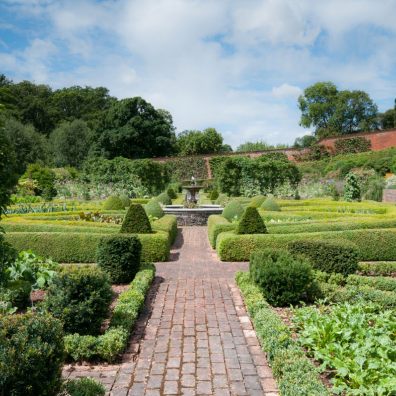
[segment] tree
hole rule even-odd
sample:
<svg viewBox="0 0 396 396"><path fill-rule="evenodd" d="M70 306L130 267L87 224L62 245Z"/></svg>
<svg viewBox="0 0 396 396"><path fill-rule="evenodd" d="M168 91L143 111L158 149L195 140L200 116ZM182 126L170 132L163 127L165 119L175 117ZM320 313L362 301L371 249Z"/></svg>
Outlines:
<svg viewBox="0 0 396 396"><path fill-rule="evenodd" d="M396 110L394 109L389 109L383 113L379 114L379 122L382 130L383 129L391 129L396 128Z"/></svg>
<svg viewBox="0 0 396 396"><path fill-rule="evenodd" d="M75 120L71 122L63 122L59 127L54 130L50 136L50 144L53 152L55 165L60 167L67 166L80 167L88 154L92 140L92 131L88 128L87 123L81 120Z"/></svg>
<svg viewBox="0 0 396 396"><path fill-rule="evenodd" d="M159 112L149 103L139 97L124 99L112 104L112 105L106 113L101 131L99 131L97 138L96 152L110 159L119 156L131 159L164 156L172 154L174 149L175 137L173 130L173 126L168 119L164 116L163 112Z"/></svg>
<svg viewBox="0 0 396 396"><path fill-rule="evenodd" d="M363 91L339 91L333 83L329 82L319 82L303 90L304 94L299 97L298 102L301 113L300 125L307 128L311 127L315 128L314 135L320 138L355 132L363 130L372 130L377 128L377 107L367 93Z"/></svg>
<svg viewBox="0 0 396 396"><path fill-rule="evenodd" d="M308 148L315 144L317 142L317 138L315 136L311 135L304 135L304 136L296 138L294 143L294 147L297 148Z"/></svg>
<svg viewBox="0 0 396 396"><path fill-rule="evenodd" d="M263 141L252 142L248 141L248 142L242 144L237 147L236 151L239 152L243 152L262 151L278 149L284 149L289 147L289 146L285 144L271 145Z"/></svg>
<svg viewBox="0 0 396 396"><path fill-rule="evenodd" d="M203 131L195 130L188 130L184 131L177 136L176 146L178 154L182 156L194 155L225 152L225 148L223 144L223 138L221 134L217 132L215 128L208 128Z"/></svg>

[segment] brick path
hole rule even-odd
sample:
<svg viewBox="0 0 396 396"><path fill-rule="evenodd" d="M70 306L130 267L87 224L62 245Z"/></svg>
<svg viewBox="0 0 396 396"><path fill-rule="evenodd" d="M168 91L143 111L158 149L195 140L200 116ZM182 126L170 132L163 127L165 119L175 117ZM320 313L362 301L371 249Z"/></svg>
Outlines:
<svg viewBox="0 0 396 396"><path fill-rule="evenodd" d="M64 371L65 377L92 376L102 380L112 396L175 395L258 395L273 396L278 395L271 370L268 366L244 307L241 296L233 278L236 271L247 268L247 263L224 263L219 261L215 253L209 246L206 227L185 227L180 229L177 241L171 252L171 261L166 263L156 263L157 275L146 310L141 317L122 364L117 366L76 366Z"/></svg>

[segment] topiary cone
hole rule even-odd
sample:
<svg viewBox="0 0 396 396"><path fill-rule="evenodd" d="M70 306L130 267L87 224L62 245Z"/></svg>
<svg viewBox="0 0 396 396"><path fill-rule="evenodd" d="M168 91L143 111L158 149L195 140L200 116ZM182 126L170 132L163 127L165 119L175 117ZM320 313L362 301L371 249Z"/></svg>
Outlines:
<svg viewBox="0 0 396 396"><path fill-rule="evenodd" d="M237 227L237 234L262 234L267 233L267 230L265 224L256 208L252 207L247 207L241 218L241 219Z"/></svg>
<svg viewBox="0 0 396 396"><path fill-rule="evenodd" d="M123 233L142 233L140 234L148 233L152 233L150 222L146 213L142 205L138 204L131 204L124 219L120 232Z"/></svg>

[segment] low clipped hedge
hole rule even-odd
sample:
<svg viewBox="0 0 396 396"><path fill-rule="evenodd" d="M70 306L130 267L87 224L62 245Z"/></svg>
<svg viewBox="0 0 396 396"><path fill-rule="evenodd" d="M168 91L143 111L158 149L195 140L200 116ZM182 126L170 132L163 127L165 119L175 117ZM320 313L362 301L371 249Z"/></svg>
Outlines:
<svg viewBox="0 0 396 396"><path fill-rule="evenodd" d="M209 241L212 247L214 248L216 247L216 243L217 237L220 233L235 230L236 228L236 224L234 223L230 223L226 218L221 215L210 215L208 219L208 233Z"/></svg>
<svg viewBox="0 0 396 396"><path fill-rule="evenodd" d="M96 249L102 237L109 234L93 233L32 233L23 232L19 233L6 233L6 240L18 250L32 250L37 254L43 256L50 257L56 261L66 263L91 263L95 262L96 256ZM168 232L158 231L152 234L138 234L139 239L142 244L142 254L141 258L143 262L151 262L166 261L169 255L170 243Z"/></svg>
<svg viewBox="0 0 396 396"><path fill-rule="evenodd" d="M176 216L172 215L164 215L164 216L157 220L153 223L153 229L157 231L163 231L168 233L169 235L169 243L172 245L176 239L178 230L177 227L177 221Z"/></svg>
<svg viewBox="0 0 396 396"><path fill-rule="evenodd" d="M48 314L29 313L16 315L0 316L0 391L1 395L52 396L61 388L61 374L64 358L64 347L62 323Z"/></svg>
<svg viewBox="0 0 396 396"><path fill-rule="evenodd" d="M396 228L388 229L360 230L309 233L291 234L264 234L238 235L232 232L223 232L217 237L216 248L217 252L221 260L226 261L248 261L251 253L255 250L260 250L266 248L286 248L289 243L298 240L320 240L349 241L355 243L359 251L360 260L369 261L389 261L396 260Z"/></svg>
<svg viewBox="0 0 396 396"><path fill-rule="evenodd" d="M75 361L87 361L99 359L108 362L114 362L117 358L125 349L130 335L145 301L145 297L155 276L155 266L151 264L145 266L138 272L128 288L125 292L121 293L114 308L109 327L104 334L97 336L84 336L77 334L68 335L64 337L65 349L68 359Z"/></svg>
<svg viewBox="0 0 396 396"><path fill-rule="evenodd" d="M45 224L37 223L39 224L23 223L7 223L1 224L6 232L47 232L82 233L114 233L119 231L120 227L119 225L111 225L102 226L102 222L100 226L94 225L90 222L87 222L87 225L78 226L74 225L52 224Z"/></svg>
<svg viewBox="0 0 396 396"><path fill-rule="evenodd" d="M225 206L221 215L225 218L230 222L236 219L237 220L241 217L244 211L244 209L240 202L236 200L232 200Z"/></svg>
<svg viewBox="0 0 396 396"><path fill-rule="evenodd" d="M396 279L388 277L375 277L355 275L349 275L346 281L347 285L364 286L368 286L379 290L386 291L396 292Z"/></svg>
<svg viewBox="0 0 396 396"><path fill-rule="evenodd" d="M373 276L374 275L389 276L393 274L396 274L396 262L361 262L358 266L358 271L363 275L369 275Z"/></svg>
<svg viewBox="0 0 396 396"><path fill-rule="evenodd" d="M272 368L280 392L282 396L294 396L298 395L321 396L327 396L331 394L322 383L320 379L318 370L305 355L304 352L293 339L289 328L285 325L280 317L274 312L269 304L265 300L259 288L250 281L248 273L238 272L236 275L236 281L239 287L249 314L253 323L262 348L265 353Z"/></svg>

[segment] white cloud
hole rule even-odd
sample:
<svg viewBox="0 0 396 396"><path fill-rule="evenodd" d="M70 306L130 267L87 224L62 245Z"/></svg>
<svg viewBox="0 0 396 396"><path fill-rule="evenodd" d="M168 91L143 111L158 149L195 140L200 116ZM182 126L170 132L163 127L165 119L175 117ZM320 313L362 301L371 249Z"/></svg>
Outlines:
<svg viewBox="0 0 396 396"><path fill-rule="evenodd" d="M273 88L272 91L273 96L280 99L285 98L292 98L296 99L302 93L302 89L296 86L291 85L286 83L284 83L281 85Z"/></svg>

